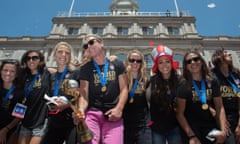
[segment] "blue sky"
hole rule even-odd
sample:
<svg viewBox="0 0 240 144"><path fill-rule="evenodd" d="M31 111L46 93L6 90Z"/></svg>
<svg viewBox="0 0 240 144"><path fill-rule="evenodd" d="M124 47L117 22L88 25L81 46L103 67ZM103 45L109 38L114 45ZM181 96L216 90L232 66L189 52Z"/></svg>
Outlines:
<svg viewBox="0 0 240 144"><path fill-rule="evenodd" d="M0 3L0 36L47 36L50 32L52 25L52 18L56 16L60 12L64 11L68 12L70 8L72 0L1 0ZM240 0L177 0L179 10L189 11L191 15L196 17L197 20L196 23L197 30L200 35L209 36L225 35L230 36L240 36ZM72 11L79 12L109 12L109 7L113 0L75 0L75 4ZM174 0L137 0L139 7L139 12L164 12L168 9L174 11L175 10ZM215 8L209 8L208 5L212 3L215 4Z"/></svg>

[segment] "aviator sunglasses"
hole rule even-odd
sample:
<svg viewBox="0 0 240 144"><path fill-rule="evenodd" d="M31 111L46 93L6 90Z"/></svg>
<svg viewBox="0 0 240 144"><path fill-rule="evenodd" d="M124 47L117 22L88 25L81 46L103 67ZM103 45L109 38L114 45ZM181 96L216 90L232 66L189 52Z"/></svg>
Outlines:
<svg viewBox="0 0 240 144"><path fill-rule="evenodd" d="M184 61L188 64L191 64L193 61L196 62L202 59L199 58L201 57L195 57L193 58L192 58L188 60Z"/></svg>
<svg viewBox="0 0 240 144"><path fill-rule="evenodd" d="M39 56L27 56L26 59L28 61L33 60L31 61L35 61L39 59Z"/></svg>
<svg viewBox="0 0 240 144"><path fill-rule="evenodd" d="M98 41L96 39L92 39L90 40L85 44L83 44L83 48L86 49L88 48L88 45L93 45L95 41Z"/></svg>
<svg viewBox="0 0 240 144"><path fill-rule="evenodd" d="M140 59L136 59L130 58L127 60L131 63L135 63L134 62L138 63L142 63L142 60Z"/></svg>

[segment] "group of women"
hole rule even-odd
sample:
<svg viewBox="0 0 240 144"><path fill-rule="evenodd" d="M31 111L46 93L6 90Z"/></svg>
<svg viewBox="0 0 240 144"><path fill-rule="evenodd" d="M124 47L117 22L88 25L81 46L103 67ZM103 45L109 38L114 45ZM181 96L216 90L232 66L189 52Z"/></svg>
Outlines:
<svg viewBox="0 0 240 144"><path fill-rule="evenodd" d="M176 70L171 49L162 45L154 48L152 52L154 63L151 71L155 74L149 78L149 85L144 74L145 68L144 58L140 51L131 51L128 56L126 62L127 73L128 77L129 91L128 101L125 106L124 122L125 126L124 136L125 144L144 144L148 143L159 144L211 144L215 143L220 144L240 144L240 123L239 119L240 97L240 72L233 64L232 58L230 53L222 48L215 51L212 57L212 61L214 68L210 69L201 55L195 51L187 52L183 59L183 64L182 75L179 75ZM152 131L148 131L149 126Z"/></svg>
<svg viewBox="0 0 240 144"><path fill-rule="evenodd" d="M175 109L176 107L175 99L176 97L179 78L177 74L177 68L175 64L174 65L172 50L165 46L161 45L153 49L152 54L154 62L152 69L154 75L149 78L146 73L146 66L143 55L140 51L136 50L130 51L126 59L126 67L129 89L128 100L125 106L123 114L124 124L124 144L144 144L149 143L156 144L182 144L182 141L180 133L180 128L177 121Z"/></svg>
<svg viewBox="0 0 240 144"><path fill-rule="evenodd" d="M66 102L60 99L56 100L57 105L47 105L43 95L57 96L62 95L68 97L61 89L61 84L64 79L74 79L78 81L79 74L77 70L74 70L73 62L72 49L71 45L66 42L60 42L55 46L53 56L57 65L56 69L46 67L43 54L36 50L30 50L23 54L20 62L16 60L8 59L2 61L0 69L1 73L0 92L0 100L1 104L0 113L0 143L3 144L9 143L28 144L41 144L39 143L47 144L62 143L65 141L69 143L75 143L75 131L72 116L72 110ZM18 134L13 136L17 130Z"/></svg>
<svg viewBox="0 0 240 144"><path fill-rule="evenodd" d="M89 94L90 98L90 103L84 108L90 107L86 113L86 120L92 130L97 138L93 139L97 143L110 135L116 134L115 137L122 134L116 132L122 132L121 115L123 119L124 128L123 133L124 141L118 140L119 143L130 144L188 144L211 144L215 143L220 144L240 144L240 123L239 118L240 98L240 71L233 66L231 54L222 48L215 51L212 57L212 62L214 67L211 71L202 56L198 52L192 51L186 53L183 59L183 64L182 75L178 75L176 66L174 63L172 50L165 46L161 45L153 49L152 54L154 62L152 69L153 74L150 78L146 71L146 65L143 54L137 50L130 51L126 57L125 66L125 76L121 75L124 70L120 62L114 63L116 58L108 62L103 54L99 60L99 54L105 53L102 49L103 44L99 37L94 36L90 36L85 39L87 42L86 48L97 65L107 64L110 63L109 70L106 66L101 66L105 69L111 71L113 66L120 68L115 71L119 75L120 81L118 85L114 79L111 83L107 77L106 84L100 87L120 86L120 103L116 103L116 99L108 105L103 105L99 106L95 101L101 98L92 99L92 95L95 91L86 91L88 86L95 88L91 81L95 82L92 78L88 79L82 76L89 76L94 68L94 63L89 63L80 71L73 65L72 46L65 42L59 42L55 47L53 55L57 65L57 69L46 68L43 54L38 51L34 50L27 51L22 57L21 62L10 59L3 60L0 67L1 74L0 83L0 100L1 104L0 113L0 144L12 143L16 142L15 134L18 130L18 144L61 144L65 141L68 144L73 144L77 143L76 130L74 124L76 120L76 115L71 116L73 112L68 103L60 98L56 100L57 105L47 105L44 99L45 94L52 96L64 96L70 99L67 94L63 91L61 85L64 79L73 79L80 82L80 93ZM106 125L95 127L96 121L107 116L107 119L102 120ZM127 83L128 91L128 97L125 101L125 87ZM102 127L104 127L103 133L107 134L103 137L99 136ZM104 114L98 113L99 109L104 111ZM109 89L115 95L114 89ZM113 142L114 139L109 139L108 142ZM101 92L106 92L102 88ZM101 77L101 73L97 75Z"/></svg>

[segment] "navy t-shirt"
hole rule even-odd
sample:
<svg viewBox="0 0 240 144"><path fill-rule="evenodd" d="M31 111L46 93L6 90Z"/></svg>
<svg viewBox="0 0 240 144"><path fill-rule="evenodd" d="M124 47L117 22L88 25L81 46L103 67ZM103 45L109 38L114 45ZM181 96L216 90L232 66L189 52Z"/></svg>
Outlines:
<svg viewBox="0 0 240 144"><path fill-rule="evenodd" d="M107 89L106 93L101 91L102 86L96 69L93 63L93 61L91 61L82 66L80 70L80 78L81 80L85 80L89 82L89 94L88 99L89 97L89 102L88 107L94 109L100 110L104 112L114 107L118 102L120 92L119 83L119 75L124 74L125 70L125 68L122 62L118 60L113 61L109 63L108 71L107 75ZM102 75L104 75L104 65L99 65Z"/></svg>
<svg viewBox="0 0 240 144"><path fill-rule="evenodd" d="M148 121L149 121L149 111L146 96L146 91L142 88L144 87L144 83L140 81L137 86L136 90L134 94L134 100L131 104L130 99L132 98L128 97L127 103L125 105L123 113L124 122L124 126L131 127L142 127L146 126ZM136 79L132 80L135 81L135 80Z"/></svg>
<svg viewBox="0 0 240 144"><path fill-rule="evenodd" d="M177 93L177 97L186 100L186 105L184 114L190 126L194 132L198 137L203 144L206 140L206 138L205 138L209 131L213 129L214 128L218 128L216 120L212 115L209 109L210 106L214 108L215 108L213 101L213 98L218 97L220 97L220 87L218 82L216 78L214 76L211 82L206 82L205 80L207 102L208 106L209 106L207 110L202 109L202 103L199 98L192 84L191 85L191 89L187 83L182 83L178 88ZM202 90L201 85L201 81L195 81L200 91Z"/></svg>
<svg viewBox="0 0 240 144"><path fill-rule="evenodd" d="M72 116L72 114L73 110L69 107L70 108L67 108L57 114L53 115L49 115L50 117L49 125L50 125L57 128L69 128L74 127ZM58 96L64 96L68 99L70 100L73 97L64 93L63 88L62 81L63 83L64 79L71 79L75 80L79 82L79 70L76 70L72 71L68 70L64 78L61 82L59 87ZM51 77L52 86L50 87L52 88L51 92L51 96L53 96L54 90L54 84L56 80L57 77L58 78L59 79L62 73L57 73L59 72L52 74ZM58 76L56 77L56 74Z"/></svg>
<svg viewBox="0 0 240 144"><path fill-rule="evenodd" d="M153 123L153 125L151 127L152 130L156 132L164 134L167 133L178 126L178 125L175 112L174 109L174 103L175 95L173 94L166 94L166 98L168 98L164 101L169 101L169 110L161 109L160 108L159 102L157 102L156 87L156 82L158 79L157 75L153 75L150 80L151 84L151 93L150 106L151 120ZM170 87L170 83L169 80L165 80L162 84L166 85L165 86L167 90L167 87Z"/></svg>
<svg viewBox="0 0 240 144"><path fill-rule="evenodd" d="M10 93L9 99L6 103L5 105L2 105L4 99L8 91L8 89L6 89L1 86L0 87L0 105L1 103L0 108L0 129L4 127L10 123L10 122L15 118L11 115L14 108L17 102L18 103L22 103L22 101L24 97L24 90L19 88L15 88L13 92L12 93L11 95Z"/></svg>
<svg viewBox="0 0 240 144"><path fill-rule="evenodd" d="M39 75L32 87L32 88L28 96L27 95L27 100L25 104L27 106L27 110L24 118L22 122L22 124L24 127L31 128L35 128L43 124L45 120L47 117L47 113L48 109L46 103L46 102L44 99L44 95L47 94L49 95L50 89L50 74L46 68L43 73ZM30 75L32 74L26 76L25 85L25 92L26 94L26 90L30 85L31 87L34 77L34 75Z"/></svg>
<svg viewBox="0 0 240 144"><path fill-rule="evenodd" d="M230 84L227 80L228 79L234 84L236 84L240 89L240 76L235 73L233 73L235 80L233 80L230 76L226 77L221 73L219 69L216 68L211 71L217 76L217 77L220 84L220 88L221 94L223 100L223 104L225 109L227 119L231 125L230 125L232 132L234 132L237 125L238 125L239 113L239 103L238 105L239 98L234 90Z"/></svg>

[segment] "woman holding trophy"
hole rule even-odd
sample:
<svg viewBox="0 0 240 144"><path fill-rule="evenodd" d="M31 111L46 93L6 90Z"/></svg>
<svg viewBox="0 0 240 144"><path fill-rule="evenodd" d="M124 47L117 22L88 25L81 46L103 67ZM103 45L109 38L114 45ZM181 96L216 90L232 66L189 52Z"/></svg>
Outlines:
<svg viewBox="0 0 240 144"><path fill-rule="evenodd" d="M56 104L49 104L49 120L48 129L46 134L42 142L44 144L48 143L49 144L61 144L65 141L68 144L76 144L76 132L74 124L73 125L72 112L73 112L68 102L73 97L70 95L66 94L64 90L61 88L63 88L63 84L66 79L71 79L78 80L78 75L73 64L73 57L72 55L73 51L71 45L66 42L60 42L58 43L57 43L54 49L53 57L55 58L57 66L57 72L56 72L51 75L52 87L52 92L51 96L53 97L54 95L54 103Z"/></svg>
<svg viewBox="0 0 240 144"><path fill-rule="evenodd" d="M93 132L94 138L88 143L93 144L100 144L98 143L111 144L113 143L118 144L123 144L123 127L122 112L128 96L128 91L125 70L123 63L117 60L111 61L106 57L103 48L104 44L102 39L97 35L90 34L86 36L83 40L83 48L87 50L88 54L91 56L92 60L83 65L80 70L80 91L79 106L78 108L81 112L81 118L85 118L85 121L90 129ZM80 119L75 116L74 119L76 125Z"/></svg>

